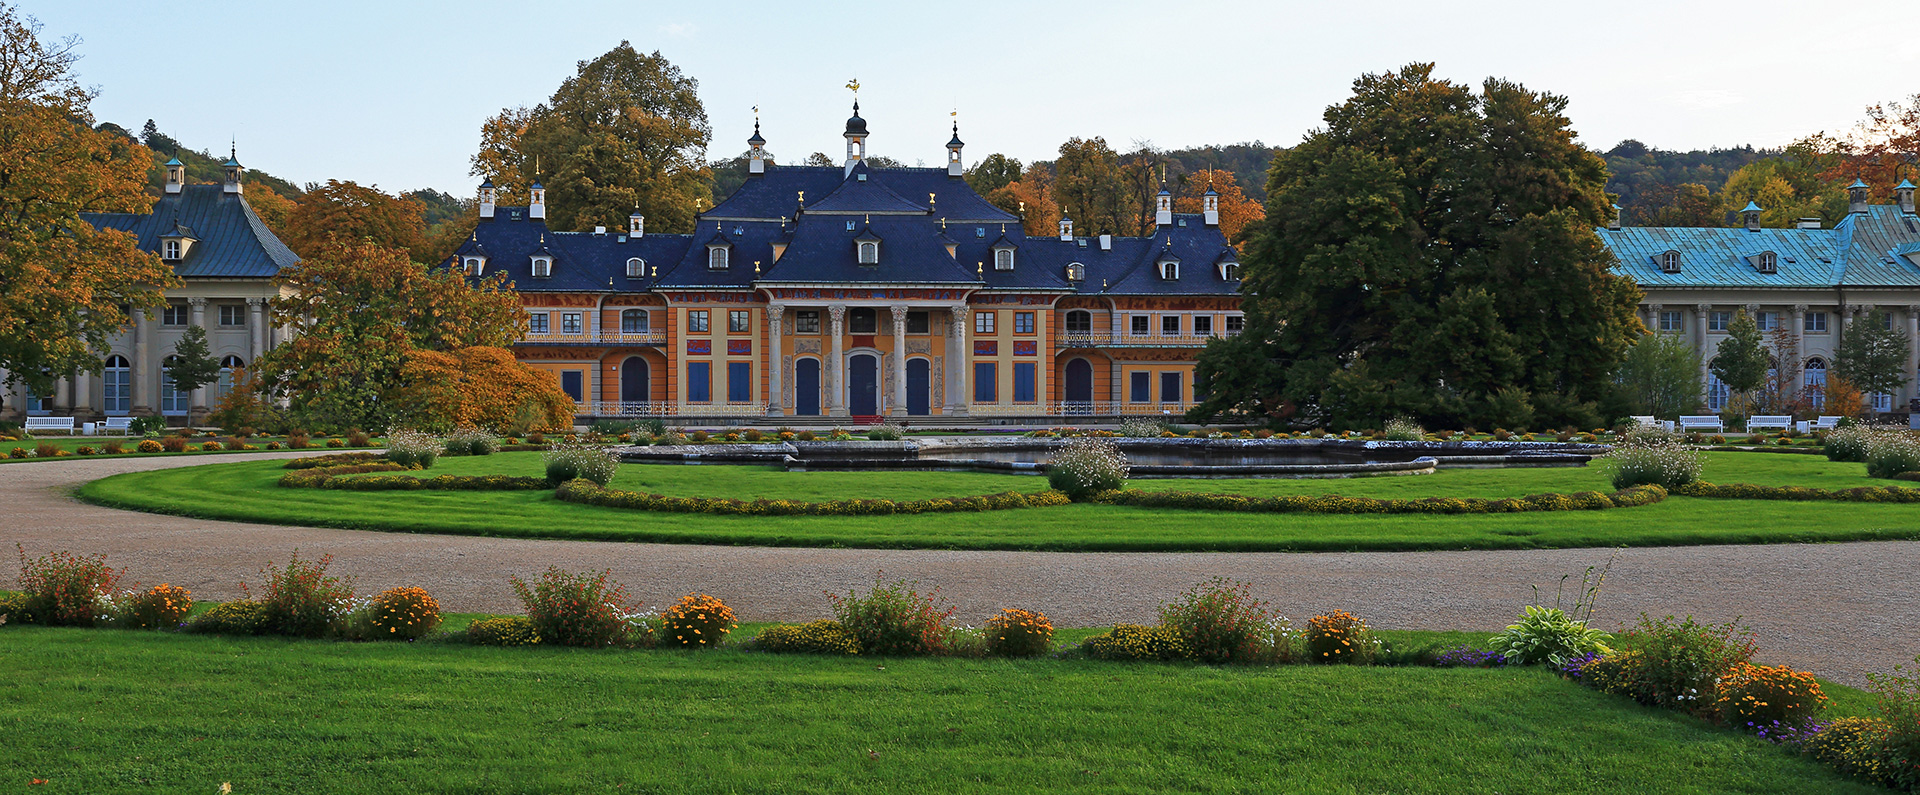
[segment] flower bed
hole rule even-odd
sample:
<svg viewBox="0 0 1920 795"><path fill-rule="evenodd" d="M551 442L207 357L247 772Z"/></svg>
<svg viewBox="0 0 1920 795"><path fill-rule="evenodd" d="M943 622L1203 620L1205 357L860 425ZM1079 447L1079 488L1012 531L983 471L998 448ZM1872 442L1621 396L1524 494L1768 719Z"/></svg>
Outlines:
<svg viewBox="0 0 1920 795"><path fill-rule="evenodd" d="M1065 494L1051 490L1032 493L1009 492L982 496L899 501L854 499L817 502L778 499L740 500L725 498L680 497L607 489L587 480L577 479L559 486L555 496L560 500L582 504L658 512L785 516L790 515L848 516L960 512L972 512L1067 505L1071 502Z"/></svg>
<svg viewBox="0 0 1920 795"><path fill-rule="evenodd" d="M1881 503L1920 503L1920 488L1867 486L1845 489L1827 489L1791 486L1782 487L1747 484L1718 484L1695 482L1674 490L1673 495L1705 498L1800 501L1827 501Z"/></svg>
<svg viewBox="0 0 1920 795"><path fill-rule="evenodd" d="M486 491L541 490L550 488L545 478L498 475L478 476L441 475L423 479L410 475L379 475L361 478L335 477L341 475L407 469L396 465L368 464L309 470L283 475L276 484L287 488L307 488L358 491L438 490L443 491Z"/></svg>
<svg viewBox="0 0 1920 795"><path fill-rule="evenodd" d="M1111 491L1093 497L1098 502L1139 507L1246 512L1356 514L1408 513L1433 514L1508 513L1538 511L1591 510L1648 505L1663 500L1668 491L1656 485L1644 485L1622 490L1609 495L1598 492L1550 493L1499 499L1435 497L1416 499L1386 499L1343 497L1338 495L1257 497L1226 493Z"/></svg>

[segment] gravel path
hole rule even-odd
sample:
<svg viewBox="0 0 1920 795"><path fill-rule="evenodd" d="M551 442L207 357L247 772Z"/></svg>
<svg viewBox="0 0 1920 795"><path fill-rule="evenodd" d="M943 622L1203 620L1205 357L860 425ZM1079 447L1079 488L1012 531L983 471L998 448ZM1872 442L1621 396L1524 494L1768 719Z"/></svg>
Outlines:
<svg viewBox="0 0 1920 795"><path fill-rule="evenodd" d="M1317 611L1348 608L1380 628L1499 630L1532 595L1531 585L1550 595L1561 577L1607 561L1610 549L1365 553L1077 553L731 547L435 536L222 522L128 512L80 504L67 495L79 483L123 472L287 455L245 454L183 458L82 459L0 465L0 542L20 542L31 557L56 549L103 554L137 581L184 585L200 598L229 599L270 560L281 561L296 547L308 555L333 554L337 572L355 575L362 593L405 584L425 586L451 611L518 612L506 577L533 574L552 564L571 569L608 568L646 603L655 606L695 589L721 596L748 620L812 619L829 613L823 592L871 583L876 571L937 586L958 608L956 619L977 624L1003 606L1036 606L1064 627L1151 621L1157 605L1193 583L1219 574L1247 581L1297 624ZM1688 614L1715 622L1740 618L1756 630L1762 661L1791 664L1851 684L1920 654L1920 541L1628 549L1619 552L1596 618L1609 629L1641 613ZM0 588L17 585L14 567L0 565Z"/></svg>

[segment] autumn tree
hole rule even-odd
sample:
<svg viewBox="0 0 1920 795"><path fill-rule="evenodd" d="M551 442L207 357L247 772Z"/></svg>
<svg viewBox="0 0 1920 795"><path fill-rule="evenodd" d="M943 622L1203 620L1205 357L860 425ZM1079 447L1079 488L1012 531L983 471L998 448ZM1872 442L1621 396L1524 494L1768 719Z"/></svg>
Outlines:
<svg viewBox="0 0 1920 795"><path fill-rule="evenodd" d="M1643 329L1635 314L1640 290L1609 271L1616 261L1594 231L1610 218L1604 162L1576 141L1565 113L1567 99L1494 78L1474 87L1435 79L1429 63L1357 79L1351 98L1325 111L1326 126L1275 158L1269 175L1266 217L1252 224L1243 269L1244 334L1211 341L1199 358L1197 378L1211 396L1189 415L1196 422L1227 411L1343 428L1372 427L1392 416L1407 415L1431 427L1489 424L1502 405L1524 400L1538 421L1592 427L1621 358Z"/></svg>
<svg viewBox="0 0 1920 795"><path fill-rule="evenodd" d="M1053 197L1052 189L1053 177L1051 170L1042 164L1030 164L1019 178L983 196L988 202L1020 218L1025 234L1039 236L1056 234L1061 212Z"/></svg>
<svg viewBox="0 0 1920 795"><path fill-rule="evenodd" d="M270 395L286 398L297 413L320 426L384 429L398 417L392 398L403 383L402 370L413 351L509 346L523 335L524 313L511 285L501 273L471 286L460 273L413 263L404 251L364 239L353 241L331 240L311 256L279 274L287 293L272 302L274 322L297 328L293 338L259 357L253 366L257 385Z"/></svg>
<svg viewBox="0 0 1920 795"><path fill-rule="evenodd" d="M1829 180L1843 185L1857 178L1884 192L1903 179L1920 182L1920 92L1905 100L1876 104L1866 108L1865 118L1846 135L1836 139L1827 139L1837 160L1826 174Z"/></svg>
<svg viewBox="0 0 1920 795"><path fill-rule="evenodd" d="M1847 198L1842 182L1837 182L1831 171L1842 158L1834 152L1832 143L1817 135L1795 142L1780 155L1757 160L1735 171L1720 191L1718 213L1723 218L1734 218L1751 201L1762 208L1761 226L1787 229L1802 217L1818 217L1828 226L1836 224L1847 215Z"/></svg>
<svg viewBox="0 0 1920 795"><path fill-rule="evenodd" d="M532 108L509 108L482 124L480 150L471 160L471 174L491 179L500 190L502 203L526 203L529 185L538 180L547 189L547 224L556 230L587 231L597 225L623 229L633 211L646 215L650 227L669 232L691 232L697 202L712 202L705 156L712 129L697 94L697 83L656 52L643 56L626 41L595 60L579 62L576 75L567 78L546 102Z"/></svg>
<svg viewBox="0 0 1920 795"><path fill-rule="evenodd" d="M1184 213L1201 213L1204 208L1204 194L1210 188L1217 193L1219 216L1219 228L1229 241L1237 242L1243 229L1250 223L1263 219L1266 213L1259 203L1249 200L1236 183L1233 175L1229 172L1217 170L1204 170L1186 178L1181 189L1174 197L1174 211Z"/></svg>
<svg viewBox="0 0 1920 795"><path fill-rule="evenodd" d="M401 374L401 388L393 394L396 419L407 426L445 432L464 425L514 434L571 428L574 404L551 372L530 367L516 360L510 350L498 347L467 347L444 352L435 350L415 350L406 355Z"/></svg>
<svg viewBox="0 0 1920 795"><path fill-rule="evenodd" d="M247 189L244 194L247 204L269 229L285 241L285 233L290 219L299 203L259 183L250 172L243 179Z"/></svg>
<svg viewBox="0 0 1920 795"><path fill-rule="evenodd" d="M1683 183L1676 185L1655 185L1642 192L1636 225L1655 227L1711 227L1724 225L1727 215L1706 186L1698 183Z"/></svg>
<svg viewBox="0 0 1920 795"><path fill-rule="evenodd" d="M52 394L55 379L77 371L98 372L102 365L97 355L129 321L127 310L140 311L161 305L163 289L177 283L174 274L154 253L142 251L128 232L97 230L81 218L82 212L148 212L153 202L143 191L151 152L130 137L90 128L93 93L78 83L73 72L79 39L42 40L40 23L0 3L0 365L11 382L22 382L39 395Z"/></svg>
<svg viewBox="0 0 1920 795"><path fill-rule="evenodd" d="M362 186L350 181L329 180L324 186L314 186L303 195L286 218L284 227L274 230L284 243L304 258L318 255L329 244L350 245L365 241L411 254L414 250L423 248L425 228L422 204L416 200L389 195L372 186Z"/></svg>
<svg viewBox="0 0 1920 795"><path fill-rule="evenodd" d="M1130 208L1117 154L1101 136L1088 139L1072 138L1059 147L1059 157L1053 164L1054 177L1051 195L1063 216L1073 219L1078 229L1090 234L1121 229L1131 225L1124 222Z"/></svg>

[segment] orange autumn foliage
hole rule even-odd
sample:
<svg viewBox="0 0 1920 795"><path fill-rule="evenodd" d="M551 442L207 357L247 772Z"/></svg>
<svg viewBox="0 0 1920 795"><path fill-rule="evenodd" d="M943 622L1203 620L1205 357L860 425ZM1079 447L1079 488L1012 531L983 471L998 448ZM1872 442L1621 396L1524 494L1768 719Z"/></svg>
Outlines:
<svg viewBox="0 0 1920 795"><path fill-rule="evenodd" d="M523 365L504 347L475 346L450 351L416 350L407 353L401 372L403 386L395 397L400 415L408 426L443 430L455 427L470 426L512 433L564 430L572 426L574 403L560 388L553 373Z"/></svg>
<svg viewBox="0 0 1920 795"><path fill-rule="evenodd" d="M1218 195L1219 227L1230 242L1238 242L1241 231L1250 223L1264 219L1264 209L1259 203L1248 198L1237 184L1232 173L1224 170L1200 170L1190 175L1180 191L1174 198L1174 211L1181 213L1201 213L1203 209L1203 197L1210 184Z"/></svg>

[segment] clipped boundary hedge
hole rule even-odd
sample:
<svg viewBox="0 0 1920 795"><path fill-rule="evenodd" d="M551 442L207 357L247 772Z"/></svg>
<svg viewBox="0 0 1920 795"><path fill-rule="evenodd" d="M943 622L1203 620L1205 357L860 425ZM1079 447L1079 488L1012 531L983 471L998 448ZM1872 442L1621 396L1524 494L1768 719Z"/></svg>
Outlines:
<svg viewBox="0 0 1920 795"><path fill-rule="evenodd" d="M1064 493L1052 490L1031 493L1007 492L991 495L904 501L855 499L819 502L779 499L738 500L727 498L691 498L606 489L588 480L576 479L559 486L555 496L564 501L597 506L661 512L775 516L796 515L849 516L965 512L975 512L1068 505L1071 501Z"/></svg>
<svg viewBox="0 0 1920 795"><path fill-rule="evenodd" d="M1716 484L1697 481L1675 489L1672 493L1683 496L1707 498L1795 501L1827 501L1877 503L1920 503L1920 487L1896 487L1866 486L1844 489L1827 489L1794 486L1780 487L1749 484Z"/></svg>
<svg viewBox="0 0 1920 795"><path fill-rule="evenodd" d="M1609 494L1589 491L1571 494L1549 493L1501 499L1438 497L1415 499L1381 499L1332 495L1257 497L1227 493L1112 491L1094 496L1097 502L1136 507L1270 513L1374 514L1463 514L1579 510L1599 510L1620 507L1635 507L1661 502L1669 492L1657 485L1642 485Z"/></svg>
<svg viewBox="0 0 1920 795"><path fill-rule="evenodd" d="M361 478L337 478L335 474L356 474L360 472L406 470L398 465L390 465L385 469L373 469L376 465L346 466L289 473L280 478L277 485L288 488L307 488L358 491L426 490L467 491L545 490L550 486L542 477L519 477L502 475L472 476L441 475L429 478L422 478L410 475L390 475Z"/></svg>
<svg viewBox="0 0 1920 795"><path fill-rule="evenodd" d="M350 466L366 465L387 462L384 453L362 452L351 452L290 459L281 468L292 470L303 470Z"/></svg>

